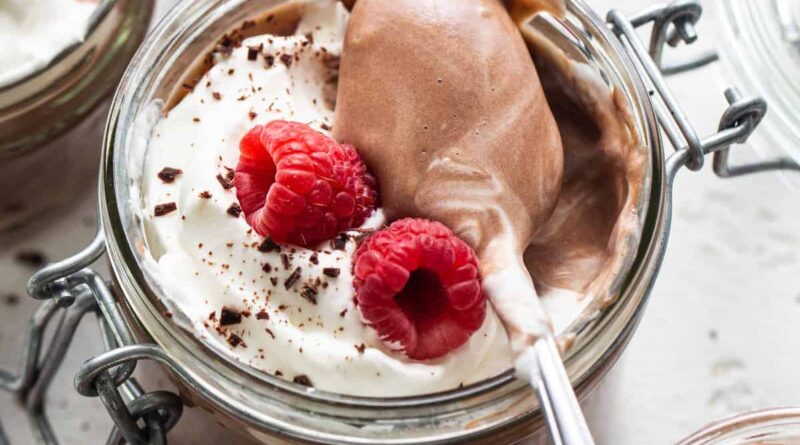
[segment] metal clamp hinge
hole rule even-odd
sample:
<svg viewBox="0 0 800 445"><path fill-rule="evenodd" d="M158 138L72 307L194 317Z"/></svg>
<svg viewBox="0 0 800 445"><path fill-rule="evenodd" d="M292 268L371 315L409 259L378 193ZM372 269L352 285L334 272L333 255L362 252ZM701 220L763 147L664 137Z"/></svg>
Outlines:
<svg viewBox="0 0 800 445"><path fill-rule="evenodd" d="M607 20L612 30L638 63L653 88L653 105L662 129L676 150L671 163L679 168L684 165L694 171L703 168L705 155L714 153L714 170L720 177L730 177L750 173L780 169L800 170L800 165L788 157L736 166L729 165L729 150L731 145L745 143L767 112L767 104L764 98L743 96L736 88L730 88L725 91L728 107L721 117L717 133L701 139L678 104L665 82L663 75L680 72L699 67L717 59L716 52L706 53L686 63L665 67L662 62L665 45L676 46L681 42L691 45L697 38L695 26L702 14L702 8L697 0L680 0L667 5L657 5L647 9L629 19L616 10L609 11ZM634 29L652 22L653 26L647 50Z"/></svg>
<svg viewBox="0 0 800 445"><path fill-rule="evenodd" d="M132 375L137 361L163 355L156 345L134 345L133 335L117 305L106 282L88 267L104 254L105 248L102 232L98 232L92 243L76 255L47 266L32 276L26 289L33 298L45 300L32 317L25 334L18 375L0 369L0 388L13 393L26 410L36 442L55 445L58 439L46 416L44 398L47 390L62 362L80 322L87 313L95 313L107 352L85 363L76 376L76 389L84 396L99 397L106 407L115 425L108 439L107 444L166 444L166 434L177 422L182 412L182 404L178 395L163 391L145 393ZM45 346L44 332L53 321L56 327L50 342ZM105 366L102 357L112 354L116 359L113 366ZM0 426L0 445L9 444ZM143 354L134 348L144 349L149 354ZM130 401L125 404L123 392ZM141 420L145 426L138 426Z"/></svg>

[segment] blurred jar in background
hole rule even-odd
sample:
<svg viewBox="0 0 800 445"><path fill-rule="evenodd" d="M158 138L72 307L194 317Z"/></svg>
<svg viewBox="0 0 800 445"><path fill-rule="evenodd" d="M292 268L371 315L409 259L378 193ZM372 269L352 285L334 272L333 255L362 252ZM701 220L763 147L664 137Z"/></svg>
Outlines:
<svg viewBox="0 0 800 445"><path fill-rule="evenodd" d="M89 186L96 183L104 124L108 106L107 100L147 31L154 2L136 0L0 0L0 232L25 224L34 218L69 204L90 190Z"/></svg>

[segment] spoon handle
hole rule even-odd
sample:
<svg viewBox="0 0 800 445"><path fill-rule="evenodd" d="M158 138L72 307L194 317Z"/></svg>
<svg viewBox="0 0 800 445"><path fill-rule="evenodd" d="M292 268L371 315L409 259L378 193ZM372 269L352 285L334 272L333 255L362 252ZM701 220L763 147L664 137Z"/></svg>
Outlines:
<svg viewBox="0 0 800 445"><path fill-rule="evenodd" d="M594 445L594 442L568 377L556 343L552 335L540 339L528 350L530 365L525 367L528 374L527 379L535 389L546 420L552 441L556 445Z"/></svg>

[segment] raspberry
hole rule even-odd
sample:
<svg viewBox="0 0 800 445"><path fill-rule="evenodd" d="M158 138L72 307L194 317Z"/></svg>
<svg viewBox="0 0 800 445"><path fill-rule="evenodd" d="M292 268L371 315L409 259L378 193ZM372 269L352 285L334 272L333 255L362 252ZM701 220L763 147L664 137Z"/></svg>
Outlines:
<svg viewBox="0 0 800 445"><path fill-rule="evenodd" d="M357 304L364 322L374 328L382 339L390 348L403 351L410 359L423 360L440 357L462 345L482 325L486 312L486 303L480 282L477 257L470 247L442 223L421 219L407 218L396 222L372 235L359 246L354 257L354 282Z"/></svg>
<svg viewBox="0 0 800 445"><path fill-rule="evenodd" d="M249 225L262 236L269 236L276 242L284 242L306 247L332 238L341 231L360 226L373 211L377 201L376 184L354 147L341 144L303 124L277 120L253 128L240 140L240 158L235 170L234 183L239 204Z"/></svg>

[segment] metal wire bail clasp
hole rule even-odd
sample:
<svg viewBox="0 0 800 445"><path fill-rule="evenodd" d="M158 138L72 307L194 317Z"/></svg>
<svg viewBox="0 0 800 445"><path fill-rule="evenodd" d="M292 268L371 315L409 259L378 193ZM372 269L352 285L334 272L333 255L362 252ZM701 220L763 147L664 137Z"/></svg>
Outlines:
<svg viewBox="0 0 800 445"><path fill-rule="evenodd" d="M97 359L89 360L76 376L76 388L82 395L101 398L115 424L107 443L116 444L125 441L131 444L165 444L167 431L177 422L182 412L182 404L179 397L169 392L161 391L146 393L131 376L139 359L150 358L157 354L139 355L120 347L159 349L154 345L134 345L134 337L104 279L88 267L103 255L105 247L102 231L98 231L90 245L71 257L47 266L32 276L27 285L27 290L31 297L44 301L32 318L25 335L21 357L20 369L17 375L0 370L0 388L12 392L25 407L37 443L57 445L58 440L46 416L44 402L46 392L65 356L79 323L87 313L95 313L107 351L97 358L113 353L117 359L113 366L103 366ZM45 330L55 320L57 324L49 344L45 345ZM7 445L8 441L0 427L0 445ZM130 401L125 404L120 387ZM138 426L141 419L145 427ZM89 375L91 379L79 378Z"/></svg>
<svg viewBox="0 0 800 445"><path fill-rule="evenodd" d="M667 5L657 5L649 8L628 19L618 11L613 10L608 13L607 20L612 30L618 37L623 45L639 63L643 72L653 87L653 105L661 127L677 152L668 161L671 176L684 164L693 171L703 168L705 154L714 153L714 170L720 177L730 177L755 172L779 169L800 170L800 166L789 158L782 158L732 167L729 163L729 147L734 144L744 144L767 112L767 104L763 98L745 97L735 88L729 88L724 92L729 105L721 118L718 133L701 139L687 118L667 86L663 75L686 71L704 65L717 59L717 54L713 51L705 53L689 61L674 66L665 66L662 62L664 49L667 44L675 48L681 41L689 45L697 39L695 26L702 14L702 8L697 0L680 0ZM653 26L647 50L634 29L652 22Z"/></svg>

